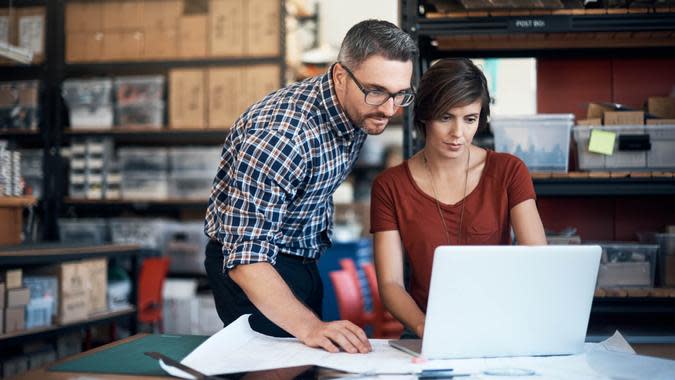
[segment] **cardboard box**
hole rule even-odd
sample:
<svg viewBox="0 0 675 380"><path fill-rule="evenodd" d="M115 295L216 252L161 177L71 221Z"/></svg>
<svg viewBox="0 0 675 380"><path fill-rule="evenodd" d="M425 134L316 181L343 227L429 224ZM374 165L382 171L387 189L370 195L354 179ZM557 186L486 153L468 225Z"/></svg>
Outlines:
<svg viewBox="0 0 675 380"><path fill-rule="evenodd" d="M22 269L18 268L19 269L9 269L4 271L1 276L4 281L6 289L10 289L22 287Z"/></svg>
<svg viewBox="0 0 675 380"><path fill-rule="evenodd" d="M169 95L170 99L170 121L169 128L193 128L200 129L205 127L206 123L206 106L205 71L197 69L179 69L170 71Z"/></svg>
<svg viewBox="0 0 675 380"><path fill-rule="evenodd" d="M103 30L103 2L89 2L67 2L65 12L65 27L67 33L78 32L98 32Z"/></svg>
<svg viewBox="0 0 675 380"><path fill-rule="evenodd" d="M104 48L104 33L98 32L73 32L66 35L66 61L71 63L76 62L94 62L103 60L104 56L103 52Z"/></svg>
<svg viewBox="0 0 675 380"><path fill-rule="evenodd" d="M577 125L584 126L598 126L602 125L602 119L600 118L594 118L592 119L585 119L577 120Z"/></svg>
<svg viewBox="0 0 675 380"><path fill-rule="evenodd" d="M258 102L266 95L280 88L280 66L272 64L250 66L246 68L244 78L244 88L245 90L240 98L240 109L244 110L254 103Z"/></svg>
<svg viewBox="0 0 675 380"><path fill-rule="evenodd" d="M595 119L599 118L602 119L606 111L614 111L614 107L609 106L604 104L590 102L588 106L587 111L587 119Z"/></svg>
<svg viewBox="0 0 675 380"><path fill-rule="evenodd" d="M82 266L79 262L68 262L42 270L48 274L55 274L58 276L59 288L59 292L58 296L59 302L58 308L57 323L63 324L86 319L87 315L88 307L87 303L88 299L85 286L86 282L86 274Z"/></svg>
<svg viewBox="0 0 675 380"><path fill-rule="evenodd" d="M103 31L110 31L134 30L143 28L144 15L143 12L143 1L128 0L116 1L106 1L102 2L103 12Z"/></svg>
<svg viewBox="0 0 675 380"><path fill-rule="evenodd" d="M144 33L137 31L128 31L126 32L109 32L105 33L103 44L103 60L133 61L141 58L143 53L144 45Z"/></svg>
<svg viewBox="0 0 675 380"><path fill-rule="evenodd" d="M240 96L244 95L245 87L243 81L244 73L245 69L241 67L229 67L225 68L213 68L208 70L208 116L209 120L208 125L209 128L229 128L237 118L244 110L238 100Z"/></svg>
<svg viewBox="0 0 675 380"><path fill-rule="evenodd" d="M640 111L609 111L604 113L604 125L644 125L644 112Z"/></svg>
<svg viewBox="0 0 675 380"><path fill-rule="evenodd" d="M178 29L178 20L182 12L183 4L182 0L145 0L143 3L143 26L146 32L153 31L174 30Z"/></svg>
<svg viewBox="0 0 675 380"><path fill-rule="evenodd" d="M107 311L107 261L105 258L97 259L82 261L80 264L85 274L85 287L87 292L88 300L87 304L88 308L88 315L90 315Z"/></svg>
<svg viewBox="0 0 675 380"><path fill-rule="evenodd" d="M649 125L675 125L675 119L647 119L646 124Z"/></svg>
<svg viewBox="0 0 675 380"><path fill-rule="evenodd" d="M6 307L8 308L19 307L23 307L30 302L30 288L14 288L12 289L7 289L6 294Z"/></svg>
<svg viewBox="0 0 675 380"><path fill-rule="evenodd" d="M43 62L45 53L45 42L46 22L45 7L26 7L17 9L16 13L17 21L17 45L33 52L33 62Z"/></svg>
<svg viewBox="0 0 675 380"><path fill-rule="evenodd" d="M245 0L211 0L209 4L209 19L208 30L209 56L243 56L245 53Z"/></svg>
<svg viewBox="0 0 675 380"><path fill-rule="evenodd" d="M10 14L8 8L0 8L0 42L15 44L15 39L13 33L13 27L15 24L14 20L10 19Z"/></svg>
<svg viewBox="0 0 675 380"><path fill-rule="evenodd" d="M177 36L177 29L151 30L146 29L145 36L143 57L149 59L172 59L178 57Z"/></svg>
<svg viewBox="0 0 675 380"><path fill-rule="evenodd" d="M279 0L246 0L246 7L247 20L246 27L246 53L250 56L276 56L280 54L280 24L281 20L280 13L281 6Z"/></svg>
<svg viewBox="0 0 675 380"><path fill-rule="evenodd" d="M20 307L5 308L5 329L4 333L8 334L14 332L21 331L25 329L25 306L18 306Z"/></svg>
<svg viewBox="0 0 675 380"><path fill-rule="evenodd" d="M207 24L208 20L207 15L194 15L182 16L179 18L178 39L178 55L182 58L195 58L206 57L207 53Z"/></svg>
<svg viewBox="0 0 675 380"><path fill-rule="evenodd" d="M647 103L647 112L654 116L661 118L670 119L675 119L675 97L649 97Z"/></svg>

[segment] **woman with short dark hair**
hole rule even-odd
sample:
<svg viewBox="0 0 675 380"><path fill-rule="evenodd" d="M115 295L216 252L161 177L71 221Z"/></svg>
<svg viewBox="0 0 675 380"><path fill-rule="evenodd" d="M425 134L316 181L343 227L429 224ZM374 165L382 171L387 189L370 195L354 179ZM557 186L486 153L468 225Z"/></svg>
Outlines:
<svg viewBox="0 0 675 380"><path fill-rule="evenodd" d="M546 245L543 226L536 206L534 189L530 175L524 163L515 156L484 149L471 144L478 129L486 127L489 115L489 93L486 80L480 69L467 59L443 59L434 64L422 77L416 97L414 122L417 130L425 139L424 148L408 160L381 173L374 181L371 200L371 231L374 235L374 248L379 288L384 303L388 310L407 327L407 337L423 337L425 316L434 250L441 245L511 245L511 227L519 244L534 245ZM403 263L404 251L410 265L409 294L404 285Z"/></svg>

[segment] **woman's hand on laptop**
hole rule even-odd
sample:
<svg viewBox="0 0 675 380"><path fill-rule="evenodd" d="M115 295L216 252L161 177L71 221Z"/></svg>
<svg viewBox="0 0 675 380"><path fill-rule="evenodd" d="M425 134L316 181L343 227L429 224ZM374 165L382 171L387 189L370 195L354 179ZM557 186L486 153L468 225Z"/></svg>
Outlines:
<svg viewBox="0 0 675 380"><path fill-rule="evenodd" d="M423 338L425 324L424 321L423 322L417 325L414 330L415 333L420 339Z"/></svg>
<svg viewBox="0 0 675 380"><path fill-rule="evenodd" d="M352 322L344 320L336 321L326 322L320 321L310 328L305 336L297 337L305 344L311 347L322 348L329 352L336 353L341 350L350 353L367 353L373 350L364 331Z"/></svg>

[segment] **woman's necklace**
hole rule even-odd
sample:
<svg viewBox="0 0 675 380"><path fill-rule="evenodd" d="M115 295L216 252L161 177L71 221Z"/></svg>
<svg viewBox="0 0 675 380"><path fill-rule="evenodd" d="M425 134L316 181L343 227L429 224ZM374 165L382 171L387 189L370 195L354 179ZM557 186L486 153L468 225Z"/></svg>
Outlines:
<svg viewBox="0 0 675 380"><path fill-rule="evenodd" d="M433 191L438 213L441 220L448 243L448 244L452 244L450 238L450 233L447 227L440 204L439 199L434 182L433 177L428 161L425 150L422 151L423 156L424 164L428 172ZM461 231L463 219L465 200L467 191L468 181L468 176L470 161L470 147L468 153L465 172L464 194L461 201L460 217L458 229L457 234L457 245L461 245Z"/></svg>

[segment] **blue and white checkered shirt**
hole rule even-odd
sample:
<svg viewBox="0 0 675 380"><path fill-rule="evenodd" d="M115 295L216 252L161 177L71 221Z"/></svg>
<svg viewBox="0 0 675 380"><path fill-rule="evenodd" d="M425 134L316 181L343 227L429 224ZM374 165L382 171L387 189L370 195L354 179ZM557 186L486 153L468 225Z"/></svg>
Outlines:
<svg viewBox="0 0 675 380"><path fill-rule="evenodd" d="M331 243L333 208L332 196L336 189L347 177L356 161L367 134L353 124L338 104L331 75L332 67L326 74L293 84L268 95L259 102L251 106L234 124L225 141L219 167L212 189L205 221L205 234L223 244L224 271L237 265L258 262L269 262L274 264L279 253L317 259Z"/></svg>

